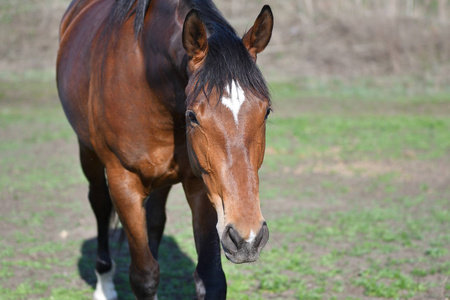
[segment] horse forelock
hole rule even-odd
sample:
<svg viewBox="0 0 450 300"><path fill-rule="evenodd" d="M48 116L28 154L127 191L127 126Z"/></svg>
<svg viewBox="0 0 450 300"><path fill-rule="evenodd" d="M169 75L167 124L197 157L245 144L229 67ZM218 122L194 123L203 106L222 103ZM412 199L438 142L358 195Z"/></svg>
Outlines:
<svg viewBox="0 0 450 300"><path fill-rule="evenodd" d="M244 90L250 92L259 98L270 100L270 94L265 80L261 72L254 61L250 56L241 39L234 32L223 26L217 25L214 31L208 39L208 52L200 69L196 72L194 80L195 83L192 88L190 100L196 99L202 92L208 100L213 91L218 95L217 101L219 101L226 92L232 87L233 83L237 83Z"/></svg>

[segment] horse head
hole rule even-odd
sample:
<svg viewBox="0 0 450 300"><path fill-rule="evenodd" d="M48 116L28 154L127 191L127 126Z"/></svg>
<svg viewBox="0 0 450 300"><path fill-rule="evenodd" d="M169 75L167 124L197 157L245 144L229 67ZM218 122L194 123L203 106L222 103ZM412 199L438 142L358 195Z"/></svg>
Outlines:
<svg viewBox="0 0 450 300"><path fill-rule="evenodd" d="M195 173L202 178L208 190L209 198L217 213L217 231L226 256L231 262L240 263L255 261L268 240L269 230L260 210L258 172L263 162L265 146L265 133L266 121L271 109L269 94L264 79L256 65L257 54L264 50L270 40L273 26L273 16L269 6L264 6L254 24L241 39L228 29L227 24L210 28L208 23L203 21L197 10L192 10L185 19L183 30L183 45L188 57L188 66L189 82L186 89L187 103L186 116L187 144L191 166Z"/></svg>

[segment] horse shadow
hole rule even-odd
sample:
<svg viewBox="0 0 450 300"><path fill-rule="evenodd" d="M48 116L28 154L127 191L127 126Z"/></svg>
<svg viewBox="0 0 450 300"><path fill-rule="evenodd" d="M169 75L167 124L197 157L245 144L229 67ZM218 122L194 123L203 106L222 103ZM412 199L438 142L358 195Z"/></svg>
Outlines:
<svg viewBox="0 0 450 300"><path fill-rule="evenodd" d="M158 289L158 299L196 299L195 287L193 277L193 273L195 269L195 263L184 253L180 249L178 245L172 236L164 235L160 244L158 261L160 266L160 281ZM114 279L115 286L118 293L119 300L135 299L129 284L128 273L130 258L128 245L126 241L120 242L121 229L112 229L110 232L110 243L111 255L116 264L116 273ZM95 290L96 279L94 271L96 258L97 241L95 237L84 241L81 247L81 256L78 261L78 271L81 278Z"/></svg>

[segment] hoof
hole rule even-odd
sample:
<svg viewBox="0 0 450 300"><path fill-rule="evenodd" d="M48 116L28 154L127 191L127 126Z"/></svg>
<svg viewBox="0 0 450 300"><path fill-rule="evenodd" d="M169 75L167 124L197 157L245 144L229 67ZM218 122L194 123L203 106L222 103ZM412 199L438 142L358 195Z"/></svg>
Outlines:
<svg viewBox="0 0 450 300"><path fill-rule="evenodd" d="M116 267L114 261L112 261L112 267L110 271L102 274L99 274L95 269L96 278L97 276L97 281L96 288L93 295L93 300L118 300L118 295L116 291L114 286L113 279Z"/></svg>

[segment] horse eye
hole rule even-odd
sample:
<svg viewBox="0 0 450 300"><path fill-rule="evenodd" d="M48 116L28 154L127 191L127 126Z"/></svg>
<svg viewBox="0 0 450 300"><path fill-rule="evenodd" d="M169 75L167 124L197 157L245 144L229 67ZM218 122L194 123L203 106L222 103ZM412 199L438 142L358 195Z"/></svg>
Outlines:
<svg viewBox="0 0 450 300"><path fill-rule="evenodd" d="M268 108L266 112L265 119L266 120L270 114L272 110L271 108Z"/></svg>
<svg viewBox="0 0 450 300"><path fill-rule="evenodd" d="M197 118L194 112L192 111L188 111L186 115L188 122L192 124L196 124L198 125L199 123Z"/></svg>

